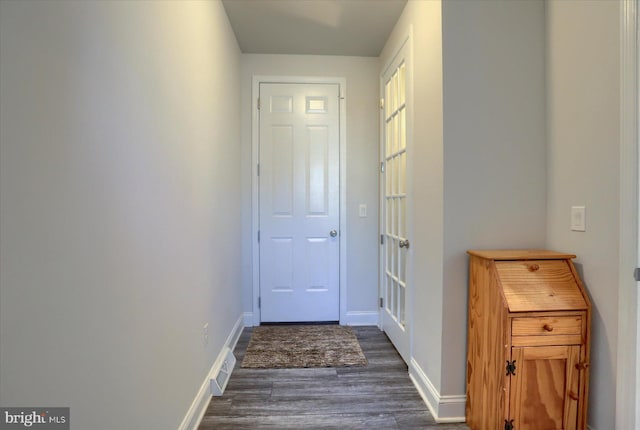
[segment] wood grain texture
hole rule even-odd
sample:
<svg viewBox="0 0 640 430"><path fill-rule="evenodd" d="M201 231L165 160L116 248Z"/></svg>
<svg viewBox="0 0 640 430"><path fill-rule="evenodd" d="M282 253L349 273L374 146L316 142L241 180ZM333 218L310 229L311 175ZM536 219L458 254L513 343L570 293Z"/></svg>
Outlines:
<svg viewBox="0 0 640 430"><path fill-rule="evenodd" d="M484 259L497 261L512 260L542 260L549 259L553 260L572 259L576 258L576 255L546 250L470 250L466 252L470 255L477 256Z"/></svg>
<svg viewBox="0 0 640 430"><path fill-rule="evenodd" d="M584 298L566 261L562 260L535 260L531 261L500 261L495 263L498 274L510 312L524 312L569 310L583 310L588 308Z"/></svg>
<svg viewBox="0 0 640 430"><path fill-rule="evenodd" d="M543 346L566 345L579 345L583 343L583 338L581 334L569 335L545 336L513 336L511 342L513 347L520 346Z"/></svg>
<svg viewBox="0 0 640 430"><path fill-rule="evenodd" d="M582 281L573 263L570 260L568 263L571 270L587 305L587 309L585 313L585 317L582 321L583 347L580 352L580 361L584 368L580 372L579 378L580 380L578 408L578 418L577 429L582 429L587 428L587 422L590 372L589 372L591 344L591 312L592 306Z"/></svg>
<svg viewBox="0 0 640 430"><path fill-rule="evenodd" d="M521 336L526 335L553 336L567 334L581 334L582 328L582 320L580 316L570 317L563 316L557 317L549 316L551 317L533 317L519 318L517 317L512 319L512 336Z"/></svg>
<svg viewBox="0 0 640 430"><path fill-rule="evenodd" d="M508 358L507 310L497 284L493 268L487 261L472 255L470 266L468 337L467 384L466 420L472 429L494 429L503 423L508 413L505 409L508 379L505 374L505 363Z"/></svg>
<svg viewBox="0 0 640 430"><path fill-rule="evenodd" d="M505 429L505 422L512 422L516 430L584 430L586 426L589 374L590 319L591 304L569 255L549 252L543 259L545 252L470 251L469 284L467 382L467 423L472 430ZM510 260L517 255L527 256L521 261ZM556 261L550 257L564 257Z"/></svg>
<svg viewBox="0 0 640 430"><path fill-rule="evenodd" d="M198 430L287 429L408 429L469 430L465 424L436 424L409 378L406 365L385 335L376 327L353 327L368 362L366 367L282 369L246 369L236 365L223 396L213 398ZM234 352L239 364L244 357L252 328L245 328Z"/></svg>
<svg viewBox="0 0 640 430"><path fill-rule="evenodd" d="M553 347L533 347L513 348L512 356L518 365L515 375L512 379L513 389L511 393L511 403L518 406L512 415L515 429L532 430L552 429L575 430L577 423L577 407L578 377L575 367L578 361L580 346L555 346Z"/></svg>

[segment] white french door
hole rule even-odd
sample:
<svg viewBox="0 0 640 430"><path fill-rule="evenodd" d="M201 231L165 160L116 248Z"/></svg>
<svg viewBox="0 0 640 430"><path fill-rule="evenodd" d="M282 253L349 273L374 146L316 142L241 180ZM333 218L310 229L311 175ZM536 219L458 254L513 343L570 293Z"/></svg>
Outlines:
<svg viewBox="0 0 640 430"><path fill-rule="evenodd" d="M404 360L408 363L410 344L409 309L407 305L408 292L411 287L407 279L411 269L411 255L409 238L407 172L408 159L407 138L407 51L406 44L382 76L382 81L384 96L382 113L383 135L381 146L382 169L381 180L381 269L380 278L382 305L382 327Z"/></svg>
<svg viewBox="0 0 640 430"><path fill-rule="evenodd" d="M339 321L339 201L340 197L339 166L339 84L260 83L259 90L259 261L260 307L261 322Z"/></svg>

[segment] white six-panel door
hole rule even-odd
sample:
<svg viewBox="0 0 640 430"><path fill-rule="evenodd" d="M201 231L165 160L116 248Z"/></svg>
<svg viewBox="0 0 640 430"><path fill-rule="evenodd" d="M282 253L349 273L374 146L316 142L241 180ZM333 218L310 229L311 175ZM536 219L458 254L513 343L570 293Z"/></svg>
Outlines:
<svg viewBox="0 0 640 430"><path fill-rule="evenodd" d="M259 92L259 255L260 311L263 322L339 321L339 316L339 117L339 84L288 84L260 83Z"/></svg>

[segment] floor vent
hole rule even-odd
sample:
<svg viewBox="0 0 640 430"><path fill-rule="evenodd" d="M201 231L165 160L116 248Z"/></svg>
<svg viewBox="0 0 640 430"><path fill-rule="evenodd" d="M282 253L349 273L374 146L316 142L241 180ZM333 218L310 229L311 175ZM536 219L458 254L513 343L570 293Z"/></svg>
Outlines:
<svg viewBox="0 0 640 430"><path fill-rule="evenodd" d="M213 396L222 396L225 388L229 380L231 374L236 363L236 359L231 350L227 347L225 347L225 351L224 359L214 379L211 380L211 392Z"/></svg>

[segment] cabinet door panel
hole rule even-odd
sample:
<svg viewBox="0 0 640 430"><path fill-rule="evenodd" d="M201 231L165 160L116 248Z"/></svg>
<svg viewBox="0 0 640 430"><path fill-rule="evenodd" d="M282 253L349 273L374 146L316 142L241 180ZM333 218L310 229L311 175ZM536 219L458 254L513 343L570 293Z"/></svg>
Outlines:
<svg viewBox="0 0 640 430"><path fill-rule="evenodd" d="M575 430L577 425L577 412L579 388L579 372L576 368L580 354L580 346L552 346L550 347L520 347L512 348L512 359L515 360L516 370L511 382L511 417L514 421L514 427L519 430Z"/></svg>

